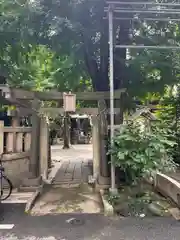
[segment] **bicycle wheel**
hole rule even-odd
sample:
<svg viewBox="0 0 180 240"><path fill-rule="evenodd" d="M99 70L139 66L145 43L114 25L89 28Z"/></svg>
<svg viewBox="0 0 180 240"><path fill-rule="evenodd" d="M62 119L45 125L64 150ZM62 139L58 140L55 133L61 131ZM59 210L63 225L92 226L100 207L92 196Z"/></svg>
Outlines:
<svg viewBox="0 0 180 240"><path fill-rule="evenodd" d="M1 200L5 200L11 195L13 187L13 186L10 180L4 175L2 175L0 181L0 200L3 201Z"/></svg>

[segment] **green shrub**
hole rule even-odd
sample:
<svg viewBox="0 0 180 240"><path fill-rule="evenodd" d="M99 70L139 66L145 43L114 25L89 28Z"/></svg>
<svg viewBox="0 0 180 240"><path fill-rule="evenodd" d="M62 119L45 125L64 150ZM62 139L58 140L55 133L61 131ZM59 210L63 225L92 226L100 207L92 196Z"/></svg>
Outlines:
<svg viewBox="0 0 180 240"><path fill-rule="evenodd" d="M157 171L166 172L174 170L176 166L173 161L171 151L176 143L174 141L170 141L165 130L161 125L156 124L152 124L151 129L147 131L146 126L145 129L141 122L131 122L126 125L122 125L120 131L116 136L114 140L114 145L110 151L113 156L113 161L116 166L120 167L121 170L123 170L126 176L126 182L131 183L145 177L153 177Z"/></svg>

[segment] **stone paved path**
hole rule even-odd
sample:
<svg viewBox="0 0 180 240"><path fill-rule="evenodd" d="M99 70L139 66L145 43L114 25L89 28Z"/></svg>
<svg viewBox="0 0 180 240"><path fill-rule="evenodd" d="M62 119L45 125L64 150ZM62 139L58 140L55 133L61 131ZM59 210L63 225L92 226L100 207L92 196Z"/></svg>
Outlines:
<svg viewBox="0 0 180 240"><path fill-rule="evenodd" d="M62 161L58 171L52 183L55 184L59 184L66 183L70 184L77 183L88 182L88 176L91 175L92 175L92 162L84 162L84 160L79 159L78 161L74 162L70 161L64 162Z"/></svg>
<svg viewBox="0 0 180 240"><path fill-rule="evenodd" d="M56 146L52 146L51 155L54 167L55 169L56 167L55 175L53 180L53 184L62 184L67 183L71 184L76 183L88 182L88 176L93 174L92 173L93 169L92 160L93 156L92 155L92 145L74 145L69 149L63 150L61 145L54 145Z"/></svg>
<svg viewBox="0 0 180 240"><path fill-rule="evenodd" d="M51 176L52 180L52 185L47 185L43 193L39 199L36 203L31 212L34 215L56 214L63 213L98 213L102 212L102 203L99 194L92 191L88 184L88 180L89 176L93 174L92 157L92 145L73 145L69 150L63 150L61 146L56 145L52 147L52 152L51 154L54 166L54 169L51 173L54 171L54 176Z"/></svg>

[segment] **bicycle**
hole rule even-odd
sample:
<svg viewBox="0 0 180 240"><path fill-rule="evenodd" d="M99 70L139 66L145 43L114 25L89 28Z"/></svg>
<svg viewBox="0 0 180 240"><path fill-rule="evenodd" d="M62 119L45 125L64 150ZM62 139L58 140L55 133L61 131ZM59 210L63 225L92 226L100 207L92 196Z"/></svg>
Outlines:
<svg viewBox="0 0 180 240"><path fill-rule="evenodd" d="M5 200L11 195L13 187L13 185L11 181L9 179L4 173L5 172L5 168L2 166L2 162L3 154L1 154L0 157L0 201Z"/></svg>

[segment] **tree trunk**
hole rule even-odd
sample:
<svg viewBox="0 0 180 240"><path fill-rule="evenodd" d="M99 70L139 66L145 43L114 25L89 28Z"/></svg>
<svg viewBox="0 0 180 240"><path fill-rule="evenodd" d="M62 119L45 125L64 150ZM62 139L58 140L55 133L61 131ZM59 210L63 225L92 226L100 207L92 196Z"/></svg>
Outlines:
<svg viewBox="0 0 180 240"><path fill-rule="evenodd" d="M108 73L109 69L108 44L105 44L105 42L109 43L108 42L107 28L106 30L106 35L104 30L102 33L101 39L102 38L101 42L100 51L100 65L99 69L97 69L97 65L94 64L94 68L91 63L91 59L88 59L88 62L91 67L89 70L91 72L90 77L91 75L93 87L95 91L109 91L109 75ZM116 48L114 52L114 88L115 90L121 88L123 88L125 84L128 81L126 71L126 49L120 49ZM129 42L129 36L130 22L126 21L128 22L122 22L120 28L118 35L116 39L116 44L128 44ZM114 31L116 31L116 29L114 26Z"/></svg>
<svg viewBox="0 0 180 240"><path fill-rule="evenodd" d="M126 82L128 81L126 71L126 49L124 49L116 48L114 56L114 89L116 89L123 88ZM129 42L129 36L130 22L126 21L125 22L121 22L120 27L120 29L117 35L116 44L121 45L127 45Z"/></svg>

